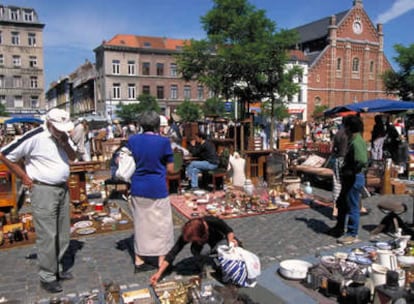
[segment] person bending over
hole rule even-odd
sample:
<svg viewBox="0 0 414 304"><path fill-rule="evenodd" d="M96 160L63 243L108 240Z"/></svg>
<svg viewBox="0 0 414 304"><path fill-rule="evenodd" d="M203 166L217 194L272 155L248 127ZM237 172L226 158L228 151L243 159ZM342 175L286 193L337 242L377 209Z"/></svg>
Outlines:
<svg viewBox="0 0 414 304"><path fill-rule="evenodd" d="M156 285L161 276L172 263L176 257L186 244L191 243L191 251L194 256L198 257L213 254L217 251L217 246L226 242L235 246L239 246L239 243L235 237L233 230L225 221L213 216L207 216L200 218L192 219L185 223L182 229L182 233L172 248L165 257L158 270L155 274L151 276L150 281L151 285ZM209 245L208 249L205 245Z"/></svg>

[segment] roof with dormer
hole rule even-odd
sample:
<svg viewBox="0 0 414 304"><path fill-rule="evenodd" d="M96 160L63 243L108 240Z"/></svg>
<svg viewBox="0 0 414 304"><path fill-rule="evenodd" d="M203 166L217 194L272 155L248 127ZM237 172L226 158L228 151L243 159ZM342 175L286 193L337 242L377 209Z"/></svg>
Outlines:
<svg viewBox="0 0 414 304"><path fill-rule="evenodd" d="M328 36L328 32L331 16L329 16L295 28L294 28L299 34L300 39L300 43L304 43L310 41L317 40ZM341 22L351 10L347 10L342 12L335 14L337 24L340 24Z"/></svg>
<svg viewBox="0 0 414 304"><path fill-rule="evenodd" d="M163 37L157 37L141 36L126 34L117 34L112 38L108 41L103 41L103 46L114 46L136 48L143 48L165 50L178 50L182 48L189 40L183 39L175 39Z"/></svg>

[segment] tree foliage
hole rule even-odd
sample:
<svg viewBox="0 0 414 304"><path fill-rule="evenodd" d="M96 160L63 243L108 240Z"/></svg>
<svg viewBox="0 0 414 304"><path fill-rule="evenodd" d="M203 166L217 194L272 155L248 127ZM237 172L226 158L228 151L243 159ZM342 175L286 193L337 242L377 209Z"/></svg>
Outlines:
<svg viewBox="0 0 414 304"><path fill-rule="evenodd" d="M414 100L414 44L409 45L411 46L405 47L400 44L396 44L394 48L398 54L398 56L394 57L400 68L397 72L390 70L386 71L383 75L383 79L388 94L396 94L403 100Z"/></svg>
<svg viewBox="0 0 414 304"><path fill-rule="evenodd" d="M5 117L9 116L9 114L6 110L6 106L4 104L0 103L0 116L5 116Z"/></svg>
<svg viewBox="0 0 414 304"><path fill-rule="evenodd" d="M326 109L327 110L329 107L326 105L316 105L313 112L312 116L316 118L322 116L322 115Z"/></svg>
<svg viewBox="0 0 414 304"><path fill-rule="evenodd" d="M241 102L241 109L245 109L245 103L260 101L266 98L270 99L273 105L271 113L274 113L274 104L283 97L296 94L300 88L290 80L301 70L295 68L286 73L285 68L289 58L288 51L297 41L297 32L282 30L276 31L276 24L266 17L264 10L257 9L246 0L213 0L214 4L212 9L200 19L208 38L199 41L193 40L184 47L183 53L179 55L177 61L180 71L186 80L196 79L210 88L214 93L219 94L227 100L232 96ZM272 116L272 126L274 124Z"/></svg>
<svg viewBox="0 0 414 304"><path fill-rule="evenodd" d="M195 122L201 118L202 113L200 107L196 104L188 100L185 100L184 102L177 106L176 113L180 116L182 121L187 122Z"/></svg>
<svg viewBox="0 0 414 304"><path fill-rule="evenodd" d="M116 114L120 119L126 123L135 122L137 121L139 114L146 110L152 110L160 113L160 108L157 101L155 97L147 94L143 94L138 97L137 102L129 104L125 104L121 103L118 104L116 110Z"/></svg>
<svg viewBox="0 0 414 304"><path fill-rule="evenodd" d="M224 103L221 99L216 97L213 97L206 100L202 107L203 112L205 116L217 116L221 117L225 115L225 107Z"/></svg>

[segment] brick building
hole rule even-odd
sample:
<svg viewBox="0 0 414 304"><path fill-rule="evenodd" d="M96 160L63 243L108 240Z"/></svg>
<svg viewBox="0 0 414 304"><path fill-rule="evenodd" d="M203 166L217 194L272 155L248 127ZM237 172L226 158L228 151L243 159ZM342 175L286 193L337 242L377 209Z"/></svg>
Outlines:
<svg viewBox="0 0 414 304"><path fill-rule="evenodd" d="M308 109L308 120L311 116L316 105L325 105L329 107L377 98L391 98L386 94L381 76L385 71L392 68L383 51L384 43L384 37L381 24L374 25L365 11L361 0L353 0L353 8L296 28L300 36L300 41L298 48L304 52L309 62L307 95Z"/></svg>

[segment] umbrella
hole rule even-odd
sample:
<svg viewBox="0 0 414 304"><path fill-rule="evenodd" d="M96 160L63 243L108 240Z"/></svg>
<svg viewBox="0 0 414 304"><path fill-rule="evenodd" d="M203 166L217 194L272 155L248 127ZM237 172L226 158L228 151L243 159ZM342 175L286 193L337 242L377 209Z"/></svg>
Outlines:
<svg viewBox="0 0 414 304"><path fill-rule="evenodd" d="M44 121L38 118L30 117L15 117L7 120L5 120L6 125L7 124L20 123L35 123L42 124L43 122Z"/></svg>
<svg viewBox="0 0 414 304"><path fill-rule="evenodd" d="M385 99L375 99L373 100L369 100L357 103L354 103L346 105L339 106L329 109L324 112L325 116L330 116L339 113L343 112L352 111L360 113L370 113L375 112L379 113L390 112L401 112L409 110L414 110L414 102L410 101L389 100Z"/></svg>

